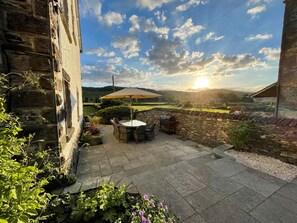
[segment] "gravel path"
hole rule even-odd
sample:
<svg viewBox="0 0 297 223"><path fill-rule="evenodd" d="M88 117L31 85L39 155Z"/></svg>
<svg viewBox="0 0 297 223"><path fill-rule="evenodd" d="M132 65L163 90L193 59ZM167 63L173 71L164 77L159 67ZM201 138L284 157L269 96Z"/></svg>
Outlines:
<svg viewBox="0 0 297 223"><path fill-rule="evenodd" d="M229 150L225 152L225 153L230 156L235 158L237 162L239 162L245 165L263 172L289 182L297 176L297 166L289 164L273 158L253 153L241 152L233 150Z"/></svg>

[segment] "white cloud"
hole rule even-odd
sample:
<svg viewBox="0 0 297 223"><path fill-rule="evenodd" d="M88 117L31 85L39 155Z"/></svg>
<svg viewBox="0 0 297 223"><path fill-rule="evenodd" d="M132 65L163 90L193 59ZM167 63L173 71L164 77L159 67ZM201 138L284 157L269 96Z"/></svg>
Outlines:
<svg viewBox="0 0 297 223"><path fill-rule="evenodd" d="M110 11L105 14L104 13L103 19L105 23L109 26L112 26L113 24L118 25L124 22L125 16L126 15L122 15L119 13L111 11Z"/></svg>
<svg viewBox="0 0 297 223"><path fill-rule="evenodd" d="M139 52L140 50L138 40L134 37L127 37L120 39L112 43L112 46L116 48L120 49L123 54L125 58L130 58L139 56Z"/></svg>
<svg viewBox="0 0 297 223"><path fill-rule="evenodd" d="M271 34L255 34L257 35L252 35L250 36L245 38L246 41L250 41L261 40L267 40L272 38L274 36Z"/></svg>
<svg viewBox="0 0 297 223"><path fill-rule="evenodd" d="M202 43L202 42L211 41L218 41L224 38L224 36L215 36L217 35L213 32L210 32L207 34L202 38L200 37L196 39L195 44L198 45Z"/></svg>
<svg viewBox="0 0 297 223"><path fill-rule="evenodd" d="M93 49L86 51L87 56L88 55L97 55L99 57L112 57L116 55L117 54L113 51L109 52L107 52L102 48L95 48L97 49Z"/></svg>
<svg viewBox="0 0 297 223"><path fill-rule="evenodd" d="M174 30L174 34L172 35L176 38L179 38L183 40L184 40L188 37L203 30L204 28L203 26L199 25L193 25L192 20L190 17L181 27L173 29Z"/></svg>
<svg viewBox="0 0 297 223"><path fill-rule="evenodd" d="M97 69L96 68L96 66L88 65L82 65L81 68L81 73L84 74L91 74L93 70Z"/></svg>
<svg viewBox="0 0 297 223"><path fill-rule="evenodd" d="M83 85L86 86L110 85L111 85L111 80L112 76L114 76L115 82L116 85L125 86L144 86L151 83L150 78L151 74L148 72L144 72L132 67L125 66L117 70L115 66L111 64L107 64L105 67L101 67L98 65L92 66L88 66L87 70L88 72L89 73L82 72L83 76ZM82 65L82 70L86 70L85 64L83 67Z"/></svg>
<svg viewBox="0 0 297 223"><path fill-rule="evenodd" d="M122 62L122 58L120 57L114 57L116 58L111 58L107 60L108 63L121 64Z"/></svg>
<svg viewBox="0 0 297 223"><path fill-rule="evenodd" d="M266 6L264 5L261 5L254 7L248 10L247 13L248 14L249 14L253 17L251 18L256 18L257 14L258 14L266 10Z"/></svg>
<svg viewBox="0 0 297 223"><path fill-rule="evenodd" d="M137 5L142 8L148 8L149 10L153 10L158 7L160 7L164 4L169 3L175 0L137 0Z"/></svg>
<svg viewBox="0 0 297 223"><path fill-rule="evenodd" d="M176 10L179 11L185 11L192 7L194 7L200 5L200 4L203 5L207 4L209 2L206 0L188 0L187 2L176 7Z"/></svg>
<svg viewBox="0 0 297 223"><path fill-rule="evenodd" d="M259 52L259 53L264 55L267 60L278 60L280 56L280 48L274 48L276 49L270 48L262 48Z"/></svg>
<svg viewBox="0 0 297 223"><path fill-rule="evenodd" d="M208 33L205 37L205 41L211 40L214 41L218 41L222 39L223 38L225 37L223 36L215 36L215 33L213 32Z"/></svg>
<svg viewBox="0 0 297 223"><path fill-rule="evenodd" d="M191 54L186 50L181 49L182 43L178 40L173 41L163 38L153 38L153 45L152 49L148 50L148 57L145 59L143 59L144 62L149 63L158 71L163 74L169 75L192 74L204 74L216 76L224 76L232 74L234 71L243 70L249 69L253 67L264 67L266 64L255 57L251 55L247 54L232 55L232 56L220 54L214 54L208 57L203 58L203 52L195 52Z"/></svg>
<svg viewBox="0 0 297 223"><path fill-rule="evenodd" d="M143 31L146 33L152 32L158 34L159 36L168 37L169 29L168 27L157 27L152 18L147 19L140 17L136 15L132 15L129 19L132 25L129 30L129 32Z"/></svg>
<svg viewBox="0 0 297 223"><path fill-rule="evenodd" d="M85 16L90 16L97 17L99 20L101 17L101 0L82 0L80 4L80 11L82 16L87 17Z"/></svg>
<svg viewBox="0 0 297 223"><path fill-rule="evenodd" d="M165 12L164 11L160 12L162 11L156 11L154 14L157 18L159 21L164 22L166 21L167 17L165 16Z"/></svg>

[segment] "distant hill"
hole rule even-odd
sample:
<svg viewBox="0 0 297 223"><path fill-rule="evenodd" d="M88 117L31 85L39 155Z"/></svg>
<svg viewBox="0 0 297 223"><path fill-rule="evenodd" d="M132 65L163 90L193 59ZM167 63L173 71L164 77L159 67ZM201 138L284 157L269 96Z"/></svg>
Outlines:
<svg viewBox="0 0 297 223"><path fill-rule="evenodd" d="M169 98L177 100L194 100L199 97L207 98L209 100L215 99L217 98L217 94L234 94L238 97L240 98L245 94L249 94L249 92L237 91L226 89L209 89L198 91L183 91L165 90L159 91L151 89L141 88L140 89L148 91L162 95L163 101L166 97L167 99ZM113 92L113 87L111 86L106 86L104 87L97 88L89 87L84 87L82 88L83 92L83 99L88 98L88 100L92 99L94 101L100 97ZM117 91L122 89L125 87L116 86L115 89Z"/></svg>

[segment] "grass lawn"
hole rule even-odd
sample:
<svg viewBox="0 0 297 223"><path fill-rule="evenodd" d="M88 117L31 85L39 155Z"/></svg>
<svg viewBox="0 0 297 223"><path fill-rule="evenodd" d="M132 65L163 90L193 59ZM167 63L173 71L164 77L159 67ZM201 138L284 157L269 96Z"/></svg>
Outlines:
<svg viewBox="0 0 297 223"><path fill-rule="evenodd" d="M199 111L210 112L225 113L229 113L229 110L217 109L213 109L201 108L203 109L193 107L191 108L178 107L178 106L162 104L158 105L149 105L145 104L147 105L133 105L133 109L136 109L140 111L145 110L149 110L155 108L162 108L177 109L186 110Z"/></svg>
<svg viewBox="0 0 297 223"><path fill-rule="evenodd" d="M94 115L98 110L98 108L96 106L92 105L85 105L84 103L83 110L83 116L85 117L90 115Z"/></svg>

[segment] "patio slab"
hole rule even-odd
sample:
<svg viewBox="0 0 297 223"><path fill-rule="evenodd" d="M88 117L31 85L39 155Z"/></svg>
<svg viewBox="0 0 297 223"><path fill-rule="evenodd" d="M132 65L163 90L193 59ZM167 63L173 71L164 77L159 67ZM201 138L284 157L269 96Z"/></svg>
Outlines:
<svg viewBox="0 0 297 223"><path fill-rule="evenodd" d="M138 143L133 142L125 143L116 142L112 134L112 126L101 126L101 132L103 136L103 144L82 149L80 153L77 170L78 181L74 185L64 188L63 193L76 193L98 187L103 179L112 181L119 185L129 185L127 191L144 194L152 194L162 199L176 212L182 222L189 223L246 222L296 222L297 216L297 178L289 183L247 167L227 158L215 159L210 148L188 140L186 141L179 140L177 136L156 132L155 140Z"/></svg>

